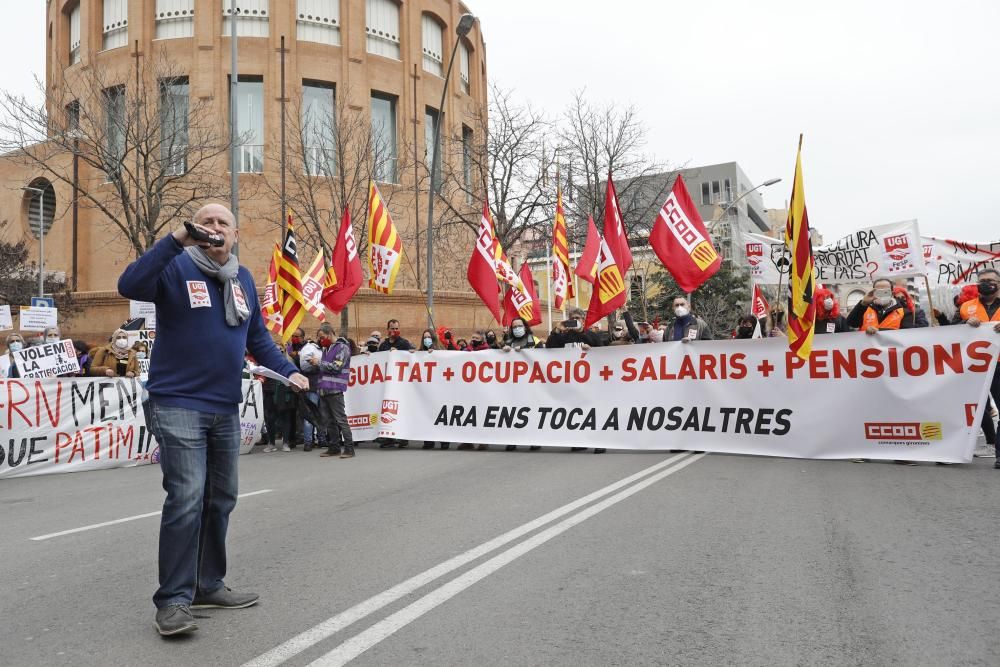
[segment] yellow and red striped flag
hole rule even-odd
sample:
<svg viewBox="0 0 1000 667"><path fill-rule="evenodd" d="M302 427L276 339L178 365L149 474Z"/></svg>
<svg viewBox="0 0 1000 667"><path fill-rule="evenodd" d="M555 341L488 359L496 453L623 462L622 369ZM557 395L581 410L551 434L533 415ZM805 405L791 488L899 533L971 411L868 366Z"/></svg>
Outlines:
<svg viewBox="0 0 1000 667"><path fill-rule="evenodd" d="M803 359L808 359L811 352L816 312L814 301L814 264L804 192L801 158L802 135L800 135L798 151L796 161L793 188L785 232L785 242L792 256L790 279L790 299L787 328L787 334L790 350Z"/></svg>
<svg viewBox="0 0 1000 667"><path fill-rule="evenodd" d="M394 225L390 215L373 180L371 180L369 191L368 238L369 288L385 294L391 294L402 259L402 248L401 239Z"/></svg>
<svg viewBox="0 0 1000 667"><path fill-rule="evenodd" d="M552 262L552 278L554 301L554 305L557 310L562 310L567 299L574 297L573 283L570 279L570 266L568 254L567 229L562 202L561 189L557 184L557 196L556 209L553 228L552 251L553 255Z"/></svg>
<svg viewBox="0 0 1000 667"><path fill-rule="evenodd" d="M299 326L305 314L306 306L302 291L302 282L297 253L297 246L294 235L294 227L291 214L289 211L284 241L279 258L277 277L279 304L283 320L282 325L281 342L286 343Z"/></svg>
<svg viewBox="0 0 1000 667"><path fill-rule="evenodd" d="M274 335L281 335L283 327L283 319L279 299L279 290L277 282L277 267L280 261L281 250L279 244L275 243L268 271L268 279L261 304L261 311L266 328Z"/></svg>
<svg viewBox="0 0 1000 667"><path fill-rule="evenodd" d="M321 322L325 321L325 311L322 301L324 286L327 276L324 251L322 246L313 262L302 279L302 292L307 310L317 319Z"/></svg>

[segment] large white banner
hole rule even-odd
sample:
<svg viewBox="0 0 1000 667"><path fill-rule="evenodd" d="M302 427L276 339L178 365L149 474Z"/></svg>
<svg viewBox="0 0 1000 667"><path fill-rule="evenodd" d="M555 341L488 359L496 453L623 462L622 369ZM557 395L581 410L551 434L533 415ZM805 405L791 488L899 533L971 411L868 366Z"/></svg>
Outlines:
<svg viewBox="0 0 1000 667"><path fill-rule="evenodd" d="M956 326L881 333L873 337L858 332L817 336L808 363L789 353L785 339L680 342L591 349L414 353L386 352L352 358L351 386L346 395L350 423L357 441L382 436L407 439L495 444L602 447L629 449L688 449L745 454L824 459L858 458L956 462L971 461L985 398L996 363L1000 335L985 327Z"/></svg>
<svg viewBox="0 0 1000 667"><path fill-rule="evenodd" d="M923 246L916 221L907 221L861 229L832 243L814 248L815 270L817 280L822 283L865 282L881 277L904 277L924 274L926 250ZM751 273L758 284L771 285L786 281L791 257L782 240L762 235L743 233L747 259Z"/></svg>
<svg viewBox="0 0 1000 667"><path fill-rule="evenodd" d="M959 286L977 281L977 271L986 268L1000 270L1000 242L966 242L928 236L922 238L924 256L928 276L932 286Z"/></svg>
<svg viewBox="0 0 1000 667"><path fill-rule="evenodd" d="M159 446L147 428L141 397L141 385L136 379L116 378L70 378L64 379L18 379L0 380L0 478L142 465L159 462ZM243 380L243 400L239 408L241 427L241 453L247 453L259 437L264 422L261 382Z"/></svg>

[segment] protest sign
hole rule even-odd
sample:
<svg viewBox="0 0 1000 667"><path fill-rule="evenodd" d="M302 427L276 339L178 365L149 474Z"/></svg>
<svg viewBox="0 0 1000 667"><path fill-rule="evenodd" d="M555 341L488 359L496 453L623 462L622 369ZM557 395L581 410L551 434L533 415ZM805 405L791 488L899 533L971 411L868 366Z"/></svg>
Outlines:
<svg viewBox="0 0 1000 667"><path fill-rule="evenodd" d="M22 378L44 378L79 373L80 369L79 363L72 340L67 339L25 348L13 353L15 363Z"/></svg>
<svg viewBox="0 0 1000 667"><path fill-rule="evenodd" d="M130 318L145 318L144 329L156 329L156 308L155 303L132 300L130 300Z"/></svg>
<svg viewBox="0 0 1000 667"><path fill-rule="evenodd" d="M58 315L58 309L38 306L21 306L19 315L20 321L20 329L23 331L41 332L48 328L57 327Z"/></svg>
<svg viewBox="0 0 1000 667"><path fill-rule="evenodd" d="M130 348L134 346L135 343L141 341L146 343L148 347L148 354L147 358L151 357L156 335L156 331L152 329L143 329L137 330L127 331L128 344Z"/></svg>
<svg viewBox="0 0 1000 667"><path fill-rule="evenodd" d="M875 278L884 277L890 278L923 275L926 270L924 260L925 254L916 220L861 229L832 243L813 248L815 263L815 278L821 283L868 282ZM751 273L756 283L772 285L786 280L790 264L790 254L782 240L758 234L744 233L745 252Z"/></svg>
<svg viewBox="0 0 1000 667"><path fill-rule="evenodd" d="M970 461L987 393L995 368L1000 336L988 328L945 327L880 333L874 337L859 333L817 336L808 362L789 352L785 339L678 342L580 350L525 350L516 354L499 351L412 353L388 352L353 358L347 399L348 417L356 441L380 436L416 440L660 450L677 449L819 459L850 458L955 462Z"/></svg>
<svg viewBox="0 0 1000 667"><path fill-rule="evenodd" d="M0 380L0 478L133 466L159 462L159 445L147 427L139 382L131 378L58 378L54 379L16 379ZM245 379L242 386L243 400L239 407L241 431L240 452L247 453L259 438L263 423L263 402L260 382Z"/></svg>
<svg viewBox="0 0 1000 667"><path fill-rule="evenodd" d="M0 305L0 331L4 331L13 329L13 323L10 305Z"/></svg>

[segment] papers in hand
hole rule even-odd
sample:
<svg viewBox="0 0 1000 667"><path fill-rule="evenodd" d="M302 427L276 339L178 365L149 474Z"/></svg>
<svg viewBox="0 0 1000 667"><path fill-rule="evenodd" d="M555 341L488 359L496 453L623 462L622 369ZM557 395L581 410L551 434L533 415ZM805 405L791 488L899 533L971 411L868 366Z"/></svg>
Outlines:
<svg viewBox="0 0 1000 667"><path fill-rule="evenodd" d="M263 366L255 366L251 365L248 370L252 375L256 375L277 381L287 386L291 386L291 380L268 368Z"/></svg>

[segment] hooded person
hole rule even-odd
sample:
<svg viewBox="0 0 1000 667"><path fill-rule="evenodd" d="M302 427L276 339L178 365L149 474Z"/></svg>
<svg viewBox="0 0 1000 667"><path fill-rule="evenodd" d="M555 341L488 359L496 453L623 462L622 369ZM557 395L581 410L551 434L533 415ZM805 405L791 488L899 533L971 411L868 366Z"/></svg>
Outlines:
<svg viewBox="0 0 1000 667"><path fill-rule="evenodd" d="M0 379L9 378L20 378L20 373L15 363L14 353L25 348L25 342L23 337L17 333L11 333L6 338L7 353L0 358Z"/></svg>
<svg viewBox="0 0 1000 667"><path fill-rule="evenodd" d="M122 329L117 329L111 337L108 345L103 346L92 352L92 358L90 366L90 375L100 377L136 377L139 370L135 350L131 349L128 338L128 333Z"/></svg>
<svg viewBox="0 0 1000 667"><path fill-rule="evenodd" d="M816 306L816 315L814 327L814 333L819 334L840 333L850 331L846 319L840 312L840 305L832 291L825 288L819 288L814 293L814 302Z"/></svg>

